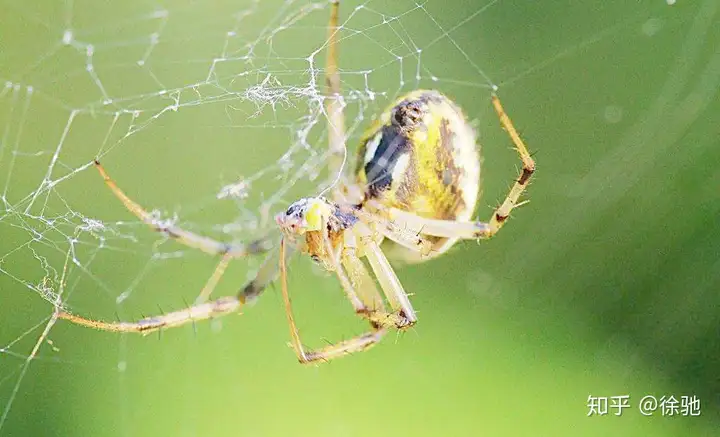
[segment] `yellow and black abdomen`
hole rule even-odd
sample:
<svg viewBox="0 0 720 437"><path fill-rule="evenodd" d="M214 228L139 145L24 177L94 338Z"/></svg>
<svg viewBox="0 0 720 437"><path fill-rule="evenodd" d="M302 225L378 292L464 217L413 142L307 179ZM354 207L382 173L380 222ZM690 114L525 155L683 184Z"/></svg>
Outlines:
<svg viewBox="0 0 720 437"><path fill-rule="evenodd" d="M425 218L465 221L469 221L475 209L478 196L480 179L480 164L475 132L465 118L461 110L448 98L436 91L416 90L402 97L385 111L364 137L358 151L356 174L358 184L365 189L365 199L374 199L385 205L411 212ZM456 239L434 238L432 257L443 253L454 243ZM397 246L390 249L393 256L409 261L418 261L419 257L406 249Z"/></svg>

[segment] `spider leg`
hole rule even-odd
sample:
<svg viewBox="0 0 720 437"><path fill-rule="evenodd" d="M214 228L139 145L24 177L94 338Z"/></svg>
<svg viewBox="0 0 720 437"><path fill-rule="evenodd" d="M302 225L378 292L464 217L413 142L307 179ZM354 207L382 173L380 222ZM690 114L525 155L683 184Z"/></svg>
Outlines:
<svg viewBox="0 0 720 437"><path fill-rule="evenodd" d="M343 252L343 265L345 272L338 270L337 273L341 284L348 294L356 292L363 296L363 301L364 305L361 309L356 307L356 313L369 321L374 328L380 327L385 328L405 329L413 324L414 322L405 317L402 311L392 312L387 311L373 279L363 263L357 255L355 248L346 248Z"/></svg>
<svg viewBox="0 0 720 437"><path fill-rule="evenodd" d="M94 164L108 187L119 200L123 203L126 208L155 231L162 233L184 245L201 250L212 255L228 255L232 258L236 258L268 251L273 246L272 241L266 238L257 240L248 244L232 243L225 243L184 230L172 224L163 224L141 206L126 195L109 176L100 162L96 160Z"/></svg>
<svg viewBox="0 0 720 437"><path fill-rule="evenodd" d="M417 316L401 283L392 267L377 243L372 237L371 232L367 227L362 224L357 224L356 229L360 237L360 242L365 256L368 260L373 271L392 308L397 311L403 322L395 327L399 329L407 328L413 325L417 322Z"/></svg>
<svg viewBox="0 0 720 437"><path fill-rule="evenodd" d="M362 315L377 311L381 312L385 312L385 303L374 281L357 254L357 239L353 232L347 230L344 234L344 245L342 249L341 260L341 268L335 269L338 278L354 308L357 313Z"/></svg>
<svg viewBox="0 0 720 437"><path fill-rule="evenodd" d="M136 322L109 322L94 320L75 315L63 310L58 311L58 318L67 320L79 325L105 331L141 333L145 334L166 328L171 328L232 313L238 312L244 301L239 296L229 296L189 307L183 310L176 311L157 316L144 318Z"/></svg>
<svg viewBox="0 0 720 437"><path fill-rule="evenodd" d="M532 175L535 171L535 163L528 150L515 128L511 120L505 112L497 95L493 94L492 98L492 102L501 124L511 138L523 164L521 173L503 202L495 211L489 223L491 235L494 235L502 226L509 216L511 211L518 205L518 200L520 196L526 188Z"/></svg>
<svg viewBox="0 0 720 437"><path fill-rule="evenodd" d="M258 297L267 286L271 282L277 277L278 271L277 249L268 255L254 278L235 296L222 297L217 299L205 302L197 302L191 307L157 316L147 317L135 322L108 322L90 319L75 315L62 309L58 310L58 317L67 320L79 325L105 331L138 333L147 334L161 329L177 327L187 324L218 317L237 312L247 303L251 302ZM213 287L219 278L215 279L211 277L200 296L210 293L205 291L209 286ZM212 276L216 276L223 263L222 261ZM288 251L287 256L291 255L291 251ZM227 254L223 261L227 259Z"/></svg>
<svg viewBox="0 0 720 437"><path fill-rule="evenodd" d="M384 237L404 247L417 252L422 256L429 255L432 249L433 243L422 236L418 230L408 227L406 222L390 220L379 215L370 213L361 209L352 212L357 216L366 224L374 230L378 232Z"/></svg>
<svg viewBox="0 0 720 437"><path fill-rule="evenodd" d="M247 302L252 302L260 296L267 286L278 278L280 262L278 257L280 250L273 250L268 255L253 279L244 286L239 293L240 298ZM294 251L293 246L285 249L284 260L290 259Z"/></svg>
<svg viewBox="0 0 720 437"><path fill-rule="evenodd" d="M195 304L199 304L204 302L208 300L212 292L221 278L225 271L228 265L232 258L229 254L224 254L220 262L217 266L210 278L208 280L198 296L195 301Z"/></svg>
<svg viewBox="0 0 720 437"><path fill-rule="evenodd" d="M265 289L265 288L277 278L279 270L278 265L277 250L273 250L268 255L253 279L246 284L239 292L239 296L248 301L256 299ZM225 254L201 292L195 302L197 304L202 303L207 300L222 276L227 266L232 258L229 254ZM292 249L286 251L289 257L292 253Z"/></svg>
<svg viewBox="0 0 720 437"><path fill-rule="evenodd" d="M421 217L413 213L395 208L388 208L371 201L372 207L378 211L378 213L397 226L405 229L410 233L414 232L418 235L424 235L447 238L471 239L488 238L493 235L498 230L492 231L489 223L481 222L466 222L451 220L432 219Z"/></svg>
<svg viewBox="0 0 720 437"><path fill-rule="evenodd" d="M291 336L291 343L300 363L306 364L324 362L356 352L365 350L377 343L386 334L386 329L374 324L371 331L348 340L333 344L317 350L306 350L301 341L299 331L295 322L287 284L287 273L284 253L286 244L284 238L280 244L280 272L282 293ZM347 278L341 270L340 266L336 266L336 270L346 292L357 312L364 314L365 309L363 304Z"/></svg>
<svg viewBox="0 0 720 437"><path fill-rule="evenodd" d="M346 152L345 137L345 125L343 108L344 104L341 96L340 79L338 72L338 42L339 30L338 26L339 0L331 0L331 9L327 32L328 43L327 48L326 75L325 79L328 96L325 101L325 106L328 123L328 135L329 155L328 159L329 179L329 184L333 184L342 170Z"/></svg>

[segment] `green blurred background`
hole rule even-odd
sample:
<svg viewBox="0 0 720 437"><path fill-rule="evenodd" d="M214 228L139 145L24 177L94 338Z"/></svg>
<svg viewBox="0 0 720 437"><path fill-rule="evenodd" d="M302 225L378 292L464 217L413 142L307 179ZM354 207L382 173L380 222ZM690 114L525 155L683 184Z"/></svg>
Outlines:
<svg viewBox="0 0 720 437"><path fill-rule="evenodd" d="M325 130L321 115L304 143L296 136L313 96L312 73L321 86L324 51L310 64L306 58L323 46L328 9L324 3L267 1L179 2L162 6L155 2L28 2L1 0L0 41L0 95L0 183L3 191L0 223L0 435L15 436L359 436L364 435L463 436L717 436L720 423L720 230L718 226L720 170L720 6L717 1L552 2L398 1L342 2L341 64L352 150L363 128L393 97L418 87L437 88L456 99L478 126L483 150L483 196L477 214L486 218L516 175L519 162L489 105L490 85L496 83L505 106L535 155L539 168L524 205L494 241L462 244L432 263L403 267L398 273L421 318L417 328L400 336L390 335L373 350L317 367L300 367L286 344L289 338L279 290L272 289L242 315L144 337L96 332L60 321L52 327L33 360L27 361L53 310L39 290L43 283L57 291L67 254L71 253L62 301L76 313L99 318L129 320L182 307L196 297L218 260L166 241L136 221L104 187L88 162L98 155L119 184L136 200L193 230L219 238L250 238L271 228L254 213L263 201L277 196L272 213L297 197L317 193L320 179L302 176L290 190L278 162L285 151L293 149L291 175L309 161L311 177L322 158ZM290 271L290 285L305 342L314 347L349 336L366 328L352 314L336 280L297 258ZM644 395L696 395L701 401L701 417L643 417L637 407ZM588 396L630 395L630 406L621 416L587 417ZM254 260L233 263L215 293L232 294L259 264ZM264 170L239 202L215 199L220 187ZM86 218L103 221L105 229L92 228ZM42 185L49 168L56 185ZM281 90L287 99L273 99L272 90ZM179 101L179 110L162 110Z"/></svg>

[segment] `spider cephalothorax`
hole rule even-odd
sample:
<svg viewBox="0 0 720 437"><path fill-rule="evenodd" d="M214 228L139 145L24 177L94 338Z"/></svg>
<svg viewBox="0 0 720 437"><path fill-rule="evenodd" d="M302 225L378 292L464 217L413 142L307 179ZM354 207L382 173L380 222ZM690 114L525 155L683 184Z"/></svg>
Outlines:
<svg viewBox="0 0 720 437"><path fill-rule="evenodd" d="M343 242L344 232L356 224L358 219L351 208L342 208L338 205L322 197L312 197L310 198L303 198L291 204L285 212L276 215L275 220L284 236L298 247L302 253L306 253L316 262L321 264L328 270L334 270L333 263L329 260L329 256L337 256L336 251Z"/></svg>

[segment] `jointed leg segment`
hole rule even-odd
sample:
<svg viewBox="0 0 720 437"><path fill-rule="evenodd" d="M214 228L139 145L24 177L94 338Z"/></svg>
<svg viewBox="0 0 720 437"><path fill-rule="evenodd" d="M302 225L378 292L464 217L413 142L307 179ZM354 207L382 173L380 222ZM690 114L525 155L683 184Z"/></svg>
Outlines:
<svg viewBox="0 0 720 437"><path fill-rule="evenodd" d="M535 171L535 163L528 150L512 123L512 122L505 112L498 97L493 94L492 98L492 102L498 116L503 127L508 133L512 140L516 149L519 154L523 164L522 171L518 179L516 180L506 198L493 215L489 224L489 236L491 236L499 230L509 216L512 209L518 205L518 200L520 196L524 191L529 183L531 177Z"/></svg>
<svg viewBox="0 0 720 437"><path fill-rule="evenodd" d="M205 285L196 299L195 303L198 304L202 303L208 300L212 292L221 278L225 271L228 265L232 258L229 254L225 254L211 276L208 280Z"/></svg>
<svg viewBox="0 0 720 437"><path fill-rule="evenodd" d="M273 251L266 259L260 268L255 278L234 296L223 297L207 302L200 302L188 308L156 316L147 317L135 322L109 322L94 320L75 315L63 310L59 310L58 317L83 326L106 331L138 333L147 334L162 329L177 327L187 324L218 317L233 313L238 313L246 303L256 298L277 275L278 271L277 251ZM209 294L217 281L218 270L223 265L222 261L215 273L206 286L198 299Z"/></svg>
<svg viewBox="0 0 720 437"><path fill-rule="evenodd" d="M186 309L167 313L160 316L148 317L136 322L108 322L92 320L75 315L62 310L58 314L59 318L68 320L76 324L96 329L115 332L150 333L162 329L181 326L186 324L217 317L232 313L238 312L244 302L238 296L230 296L190 307Z"/></svg>
<svg viewBox="0 0 720 437"><path fill-rule="evenodd" d="M373 238L370 230L362 224L357 224L356 227L364 253L391 307L398 314L394 314L395 322L394 327L398 329L405 329L415 324L417 320L416 315L407 295L389 262L380 248Z"/></svg>
<svg viewBox="0 0 720 437"><path fill-rule="evenodd" d="M301 341L299 331L295 322L287 284L287 275L285 251L286 244L283 238L280 244L280 272L282 293L286 311L287 320L290 328L291 344L300 362L306 364L322 362L364 350L376 344L386 334L386 329L379 326L373 326L372 331L332 345L316 350L306 350ZM362 304L344 274L338 275L357 312Z"/></svg>
<svg viewBox="0 0 720 437"><path fill-rule="evenodd" d="M401 286L399 290L407 303L407 307L400 303L403 299L399 299L394 296L398 288L389 288L385 285L392 282L392 280L385 280L384 272L375 269L376 263L370 262L375 274L378 278L388 300L394 312L387 311L373 279L356 253L356 247L345 247L343 250L342 267L336 270L337 275L349 298L353 301L353 297L359 298L360 305L354 305L356 313L370 322L373 327L404 329L413 325L416 320L414 313ZM366 256L369 249L365 248Z"/></svg>
<svg viewBox="0 0 720 437"><path fill-rule="evenodd" d="M162 233L184 245L201 250L212 255L226 255L235 258L266 252L272 248L272 242L268 239L262 239L246 244L224 243L186 231L172 224L164 224L125 194L109 176L100 162L96 160L94 164L108 187L125 206L128 210L154 230Z"/></svg>
<svg viewBox="0 0 720 437"><path fill-rule="evenodd" d="M337 46L339 31L338 25L339 5L339 0L335 0L331 2L331 11L327 33L328 42L326 68L326 79L327 96L325 102L326 115L328 120L328 134L329 154L328 163L329 177L331 184L341 171L346 152L345 135L345 124L343 110L343 104L340 87L340 78L338 72L338 56Z"/></svg>

